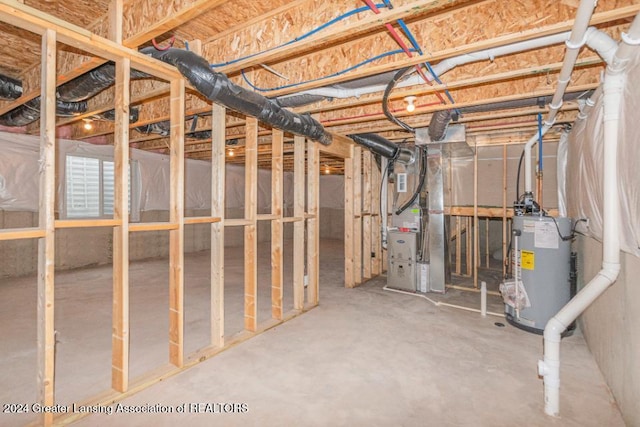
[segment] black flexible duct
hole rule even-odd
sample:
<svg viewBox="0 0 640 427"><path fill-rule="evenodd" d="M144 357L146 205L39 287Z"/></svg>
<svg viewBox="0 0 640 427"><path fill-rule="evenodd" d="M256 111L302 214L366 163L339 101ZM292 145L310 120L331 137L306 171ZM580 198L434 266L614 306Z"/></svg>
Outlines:
<svg viewBox="0 0 640 427"><path fill-rule="evenodd" d="M348 137L352 139L358 144L368 149L375 154L379 155L391 160L395 160L401 163L407 164L412 163L414 155L412 151L408 149L399 147L398 145L374 133L365 133L361 134L356 134L348 135Z"/></svg>
<svg viewBox="0 0 640 427"><path fill-rule="evenodd" d="M57 99L68 102L77 102L89 99L109 87L115 83L115 66L113 62L108 62L91 71L84 74L62 85L57 88ZM152 77L145 73L132 69L130 75L131 80Z"/></svg>
<svg viewBox="0 0 640 427"><path fill-rule="evenodd" d="M40 97L36 97L22 105L0 116L0 125L15 127L24 126L33 122L40 118ZM81 102L64 102L58 100L56 104L56 115L64 117L71 117L85 112L87 108L87 104L85 101Z"/></svg>
<svg viewBox="0 0 640 427"><path fill-rule="evenodd" d="M439 141L443 139L446 133L447 128L452 116L451 110L440 110L442 111L437 111L432 114L428 130L429 138L430 136L431 141Z"/></svg>
<svg viewBox="0 0 640 427"><path fill-rule="evenodd" d="M0 98L5 99L17 99L23 94L21 82L17 80L7 76L0 75Z"/></svg>
<svg viewBox="0 0 640 427"><path fill-rule="evenodd" d="M282 108L276 102L257 93L252 92L233 83L224 74L213 71L205 59L189 51L173 48L163 51L159 51L154 48L145 48L140 52L175 66L192 85L209 100L223 105L234 110L253 117L276 128L308 137L328 146L332 141L332 136L324 130L323 126L309 115L301 115Z"/></svg>

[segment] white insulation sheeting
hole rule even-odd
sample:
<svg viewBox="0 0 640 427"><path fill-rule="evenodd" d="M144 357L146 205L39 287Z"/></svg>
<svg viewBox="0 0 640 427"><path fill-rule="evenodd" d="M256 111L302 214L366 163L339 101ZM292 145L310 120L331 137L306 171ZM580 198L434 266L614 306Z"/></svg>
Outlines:
<svg viewBox="0 0 640 427"><path fill-rule="evenodd" d="M39 199L39 137L35 136L0 132L0 202L0 210L37 211ZM130 158L136 165L132 178L137 184L138 194L131 199L137 202L138 211L169 210L169 156L136 149L132 149ZM208 209L211 205L211 163L204 161L187 159L185 166L185 209ZM58 139L56 148L57 162L57 187L58 211L63 212L61 204L64 200L65 160L67 154L113 160L113 146L97 145L77 141ZM244 179L245 171L243 166L226 165L226 207L231 209L244 207ZM258 170L258 208L260 213L270 213L271 191L271 172L267 170ZM284 199L285 209L293 206L293 173L285 173L284 186Z"/></svg>
<svg viewBox="0 0 640 427"><path fill-rule="evenodd" d="M577 229L586 234L602 241L603 161L603 150L608 149L604 146L603 135L603 99L600 97L586 119L576 123L569 135L567 152L566 186L564 190L567 196L567 214L574 219L589 218L589 228L585 227L583 222L577 225ZM620 199L620 237L622 250L640 257L640 174L637 169L640 162L640 123L637 119L640 108L640 86L633 83L640 81L640 49L636 49L636 53L628 67L624 92L622 101L618 158L619 171L618 188Z"/></svg>

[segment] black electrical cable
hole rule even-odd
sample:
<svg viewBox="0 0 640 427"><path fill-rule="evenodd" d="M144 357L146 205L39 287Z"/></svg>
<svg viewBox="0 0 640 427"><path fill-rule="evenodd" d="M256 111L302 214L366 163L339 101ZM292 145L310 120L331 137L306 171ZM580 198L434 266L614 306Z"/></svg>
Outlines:
<svg viewBox="0 0 640 427"><path fill-rule="evenodd" d="M388 84L385 90L382 101L382 105L383 111L386 117L392 122L406 130L414 134L416 129L403 122L394 116L388 107L388 102L389 96L391 92L394 88L397 82L409 72L415 68L414 66L409 66L411 67L406 67L399 70Z"/></svg>
<svg viewBox="0 0 640 427"><path fill-rule="evenodd" d="M521 169L523 162L525 151L523 150L520 157L518 165L516 183L516 201L519 201L521 195L519 189L520 191L520 181Z"/></svg>
<svg viewBox="0 0 640 427"><path fill-rule="evenodd" d="M382 175L381 183L380 188L380 204L379 208L380 214L380 218L382 218L384 214L386 216L386 212L382 213L382 194L383 186L385 185L385 181L388 175L388 172L393 161L389 161Z"/></svg>
<svg viewBox="0 0 640 427"><path fill-rule="evenodd" d="M426 167L427 161L426 150L420 148L421 152L421 166L419 178L419 182L417 187L411 198L401 207L394 213L397 215L399 215L412 205L421 192L424 185L426 174Z"/></svg>

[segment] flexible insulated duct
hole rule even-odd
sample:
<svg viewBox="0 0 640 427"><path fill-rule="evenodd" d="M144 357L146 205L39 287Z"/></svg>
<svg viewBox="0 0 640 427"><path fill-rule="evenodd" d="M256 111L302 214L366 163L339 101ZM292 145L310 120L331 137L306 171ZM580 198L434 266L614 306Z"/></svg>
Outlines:
<svg viewBox="0 0 640 427"><path fill-rule="evenodd" d="M429 124L428 133L431 141L439 141L443 139L445 135L447 129L452 116L451 110L442 110L433 113Z"/></svg>
<svg viewBox="0 0 640 427"><path fill-rule="evenodd" d="M16 127L23 126L32 123L40 118L40 97L36 97L22 105L0 116L0 124L5 126ZM80 102L66 102L58 100L56 104L56 115L64 117L71 117L85 112L88 104L84 101Z"/></svg>
<svg viewBox="0 0 640 427"><path fill-rule="evenodd" d="M10 77L6 76L0 75L0 99L16 99L22 96L23 91L22 90L21 82Z"/></svg>
<svg viewBox="0 0 640 427"><path fill-rule="evenodd" d="M68 102L77 102L86 100L92 97L111 86L115 83L115 63L109 62L62 85L57 88L57 99ZM131 68L130 76L131 80L151 77L150 75Z"/></svg>
<svg viewBox="0 0 640 427"><path fill-rule="evenodd" d="M309 115L301 115L282 108L278 103L259 94L248 90L233 83L224 74L213 71L205 59L190 51L173 48L164 51L160 51L154 48L145 48L141 52L161 61L174 65L193 86L209 100L249 116L253 117L278 129L305 136L326 145L332 143L332 136L324 130L323 126Z"/></svg>
<svg viewBox="0 0 640 427"><path fill-rule="evenodd" d="M364 133L360 134L356 134L348 135L349 138L353 139L356 143L385 158L405 164L413 163L414 159L414 155L413 151L405 148L403 148L379 135L372 133Z"/></svg>

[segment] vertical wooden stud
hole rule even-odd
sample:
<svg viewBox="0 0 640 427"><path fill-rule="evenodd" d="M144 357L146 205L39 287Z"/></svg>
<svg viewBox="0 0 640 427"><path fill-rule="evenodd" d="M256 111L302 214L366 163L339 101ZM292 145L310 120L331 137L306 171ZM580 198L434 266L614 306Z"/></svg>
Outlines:
<svg viewBox="0 0 640 427"><path fill-rule="evenodd" d="M479 252L479 230L478 207L478 156L477 145L476 147L474 157L474 179L473 183L474 199L473 236L473 280L474 288L478 288L478 265L480 261Z"/></svg>
<svg viewBox="0 0 640 427"><path fill-rule="evenodd" d="M363 202L362 235L363 257L362 255L363 271L363 279L369 279L372 277L372 258L371 254L374 252L372 246L372 232L371 228L372 218L371 202L372 198L372 153L368 150L363 151L363 165L362 169L363 181L363 193L362 198Z"/></svg>
<svg viewBox="0 0 640 427"><path fill-rule="evenodd" d="M123 38L123 6L124 0L112 0L109 4L109 31L108 36L110 40L118 44L122 44Z"/></svg>
<svg viewBox="0 0 640 427"><path fill-rule="evenodd" d="M490 251L489 240L490 218L486 216L485 223L485 254L486 268L490 268Z"/></svg>
<svg viewBox="0 0 640 427"><path fill-rule="evenodd" d="M113 285L112 330L112 388L120 392L127 392L129 377L129 269L129 211L128 207L129 169L129 120L130 86L130 59L120 59L116 63L114 152L114 218L122 223L113 229Z"/></svg>
<svg viewBox="0 0 640 427"><path fill-rule="evenodd" d="M283 144L284 136L281 130L274 129L272 135L272 183L271 198L272 214L276 217L271 222L271 263L272 281L271 290L272 312L272 318L280 321L283 317L283 224L282 222L283 210L284 179L283 174Z"/></svg>
<svg viewBox="0 0 640 427"><path fill-rule="evenodd" d="M258 162L257 150L258 140L258 122L256 118L246 116L245 161L245 219L251 222L244 227L245 272L244 295L244 326L246 331L253 332L257 331L257 196Z"/></svg>
<svg viewBox="0 0 640 427"><path fill-rule="evenodd" d="M354 262L354 281L356 285L362 284L362 147L354 146L353 177L353 219L352 217L354 232L353 236L354 242L354 252L353 256Z"/></svg>
<svg viewBox="0 0 640 427"><path fill-rule="evenodd" d="M169 231L170 250L169 265L170 275L169 284L169 359L171 364L182 368L184 360L184 256L184 125L185 103L185 84L183 78L170 81L170 121L171 125L170 142L170 222L177 225L177 229Z"/></svg>
<svg viewBox="0 0 640 427"><path fill-rule="evenodd" d="M37 329L38 403L49 407L54 404L55 335L54 322L55 231L54 226L55 194L56 82L56 31L46 30L42 37L41 98L40 139L40 168L39 227L44 230L45 236L38 240L38 273L37 296ZM41 412L39 421L44 425L51 425L53 421L53 413Z"/></svg>
<svg viewBox="0 0 640 427"><path fill-rule="evenodd" d="M375 166L373 161L371 161L371 177L372 183L371 187L372 191L370 211L372 215L371 227L370 231L372 236L372 248L373 252L371 272L373 276L378 276L381 272L382 253L381 242L380 206L380 188L381 174L377 167Z"/></svg>
<svg viewBox="0 0 640 427"><path fill-rule="evenodd" d="M211 162L212 172L211 216L221 218L220 222L211 224L211 305L210 309L211 321L211 345L220 348L224 346L224 276L224 227L225 205L225 178L226 112L226 108L213 103L212 110L212 158Z"/></svg>
<svg viewBox="0 0 640 427"><path fill-rule="evenodd" d="M457 275L461 275L461 256L462 238L461 217L456 215L456 261L455 270Z"/></svg>
<svg viewBox="0 0 640 427"><path fill-rule="evenodd" d="M354 206L353 202L354 184L354 160L353 155L344 159L344 189L345 193L344 222L345 277L345 287L350 288L355 287L354 274L354 225L353 218ZM353 146L350 152L354 152Z"/></svg>
<svg viewBox="0 0 640 427"><path fill-rule="evenodd" d="M503 263L502 261L503 269L503 278L506 273L506 265L504 261L507 255L506 253L507 249L507 214L507 146L503 144L503 172L502 183L503 187L502 200L502 245Z"/></svg>
<svg viewBox="0 0 640 427"><path fill-rule="evenodd" d="M293 214L296 219L294 223L293 262L293 285L294 309L301 310L304 305L304 292L305 246L304 242L305 238L305 225L304 220L299 219L304 218L305 200L305 137L295 135L294 140L294 210Z"/></svg>
<svg viewBox="0 0 640 427"><path fill-rule="evenodd" d="M308 278L307 293L307 300L310 305L317 305L319 301L319 199L320 155L318 143L313 141L308 141L307 146L307 211L312 217L307 220L307 274Z"/></svg>

